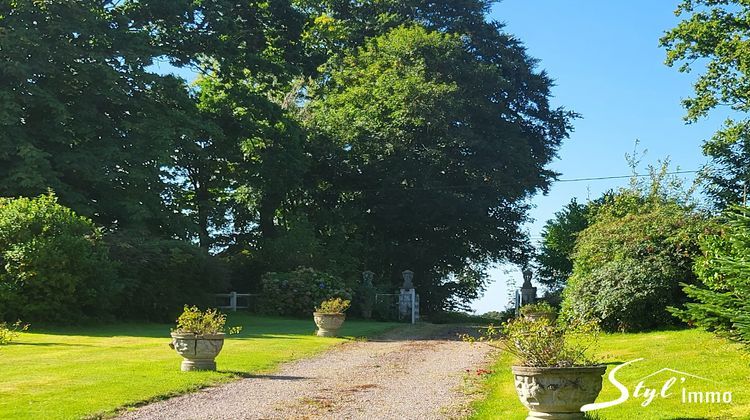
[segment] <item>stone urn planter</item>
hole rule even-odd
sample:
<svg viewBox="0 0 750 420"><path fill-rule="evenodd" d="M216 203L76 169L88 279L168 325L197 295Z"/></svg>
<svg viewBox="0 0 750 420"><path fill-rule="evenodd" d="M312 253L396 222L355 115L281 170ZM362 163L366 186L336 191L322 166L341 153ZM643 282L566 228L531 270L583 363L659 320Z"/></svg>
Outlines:
<svg viewBox="0 0 750 420"><path fill-rule="evenodd" d="M557 312L549 303L543 301L531 304L524 305L520 310L521 315L526 319L533 321L537 321L545 319L551 322L554 322L556 318Z"/></svg>
<svg viewBox="0 0 750 420"><path fill-rule="evenodd" d="M187 333L171 332L172 341L169 346L174 349L184 359L181 364L181 371L206 370L216 370L216 364L215 359L220 352L224 344L225 334L221 333L206 335L197 335L193 333Z"/></svg>
<svg viewBox="0 0 750 420"><path fill-rule="evenodd" d="M523 313L523 317L528 319L532 321L538 321L542 319L546 319L552 322L557 318L554 313L538 311L539 312L535 311L531 312Z"/></svg>
<svg viewBox="0 0 750 420"><path fill-rule="evenodd" d="M317 336L326 337L335 337L342 325L345 319L345 314L341 313L328 313L314 312L313 314L314 320L318 328L317 331Z"/></svg>
<svg viewBox="0 0 750 420"><path fill-rule="evenodd" d="M603 365L596 366L568 367L539 367L513 366L512 371L514 376L516 390L522 403L529 411L528 420L561 420L584 419L584 414L580 410L582 406L594 402L602 388L603 375L607 367Z"/></svg>

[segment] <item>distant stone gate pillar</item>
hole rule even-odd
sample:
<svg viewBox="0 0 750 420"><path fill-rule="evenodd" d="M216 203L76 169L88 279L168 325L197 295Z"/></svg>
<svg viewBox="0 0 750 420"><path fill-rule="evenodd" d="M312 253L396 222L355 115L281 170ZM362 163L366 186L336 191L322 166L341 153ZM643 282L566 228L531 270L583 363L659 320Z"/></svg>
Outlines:
<svg viewBox="0 0 750 420"><path fill-rule="evenodd" d="M537 288L532 286L531 281L533 272L529 269L525 269L523 272L524 283L520 290L520 306L528 304L534 303L536 299Z"/></svg>
<svg viewBox="0 0 750 420"><path fill-rule="evenodd" d="M401 273L404 281L404 282L400 290L399 299L399 319L408 319L413 324L419 319L418 296L414 288L413 282L412 282L414 273L410 270L406 270Z"/></svg>

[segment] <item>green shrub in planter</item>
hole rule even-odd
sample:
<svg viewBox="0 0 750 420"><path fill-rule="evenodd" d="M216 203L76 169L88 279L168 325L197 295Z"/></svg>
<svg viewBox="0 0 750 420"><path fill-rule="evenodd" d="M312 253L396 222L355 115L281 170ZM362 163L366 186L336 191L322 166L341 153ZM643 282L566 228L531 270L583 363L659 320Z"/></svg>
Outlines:
<svg viewBox="0 0 750 420"><path fill-rule="evenodd" d="M181 366L181 371L204 370L216 370L215 358L224 347L226 316L214 309L202 311L195 307L185 306L183 312L177 320L177 327L171 331L172 341L170 345L183 359ZM229 329L228 334L235 334L241 332L241 327L234 327Z"/></svg>
<svg viewBox="0 0 750 420"><path fill-rule="evenodd" d="M596 365L590 355L592 347L598 342L599 328L595 321L578 322L563 326L555 324L547 318L532 320L524 318L516 318L504 324L500 330L502 347L517 358L516 365L535 367L567 367ZM498 331L489 330L488 335ZM494 335L495 340L499 337Z"/></svg>
<svg viewBox="0 0 750 420"><path fill-rule="evenodd" d="M346 318L344 312L350 307L351 301L339 298L324 300L315 310L313 314L314 321L318 328L316 334L323 337L330 337L337 336L338 332Z"/></svg>
<svg viewBox="0 0 750 420"><path fill-rule="evenodd" d="M511 368L520 402L529 410L529 419L584 419L584 415L580 410L583 406L594 402L602 388L602 376L606 370L606 366L597 364L589 357L589 350L597 340L599 331L598 324L593 321L583 322L563 326L553 323L547 317L534 320L524 318L515 318L498 329L491 326L479 340L494 343L499 341L504 349L515 356L518 360Z"/></svg>

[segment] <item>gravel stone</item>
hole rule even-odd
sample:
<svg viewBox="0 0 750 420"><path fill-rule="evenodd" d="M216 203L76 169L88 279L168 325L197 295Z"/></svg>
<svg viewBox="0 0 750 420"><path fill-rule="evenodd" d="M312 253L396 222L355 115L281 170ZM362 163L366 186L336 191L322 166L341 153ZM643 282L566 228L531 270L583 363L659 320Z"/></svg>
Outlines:
<svg viewBox="0 0 750 420"><path fill-rule="evenodd" d="M147 405L121 415L121 419L367 419L456 419L467 416L467 404L471 398L466 391L467 382L473 381L467 370L473 372L488 365L491 348L483 344L470 344L460 340L457 334L470 331L465 327L445 326L423 324L400 328L368 341L355 341L342 344L318 356L285 364L275 374L255 375L227 384Z"/></svg>

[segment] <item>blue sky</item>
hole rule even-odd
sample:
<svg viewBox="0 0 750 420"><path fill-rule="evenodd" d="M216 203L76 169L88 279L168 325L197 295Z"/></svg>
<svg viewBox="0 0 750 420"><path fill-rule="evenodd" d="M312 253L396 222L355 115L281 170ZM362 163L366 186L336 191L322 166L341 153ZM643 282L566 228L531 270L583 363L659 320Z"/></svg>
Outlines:
<svg viewBox="0 0 750 420"><path fill-rule="evenodd" d="M658 46L658 40L665 31L675 26L679 20L673 12L679 2L675 0L633 0L625 2L593 0L505 0L493 7L490 18L506 23L506 30L517 37L526 45L529 55L540 60L539 66L547 71L556 82L553 103L581 113L583 118L574 122L575 130L560 150L559 157L551 166L563 179L626 175L631 172L623 156L633 151L635 139L640 141L639 149L647 149L643 164L654 163L669 156L673 166L685 170L698 169L706 160L701 152L701 145L722 123L727 113L721 111L695 124L685 124L680 100L690 95L696 74L682 74L664 65L665 51ZM534 208L530 215L536 220L528 226L532 238L537 238L545 221L549 219L574 196L582 203L589 197L593 199L608 189L626 185L627 179L554 184L548 196L538 196L533 199ZM483 298L472 304L478 313L504 308L507 302L509 280L520 286L522 279L515 267L502 267L491 271L492 284Z"/></svg>

